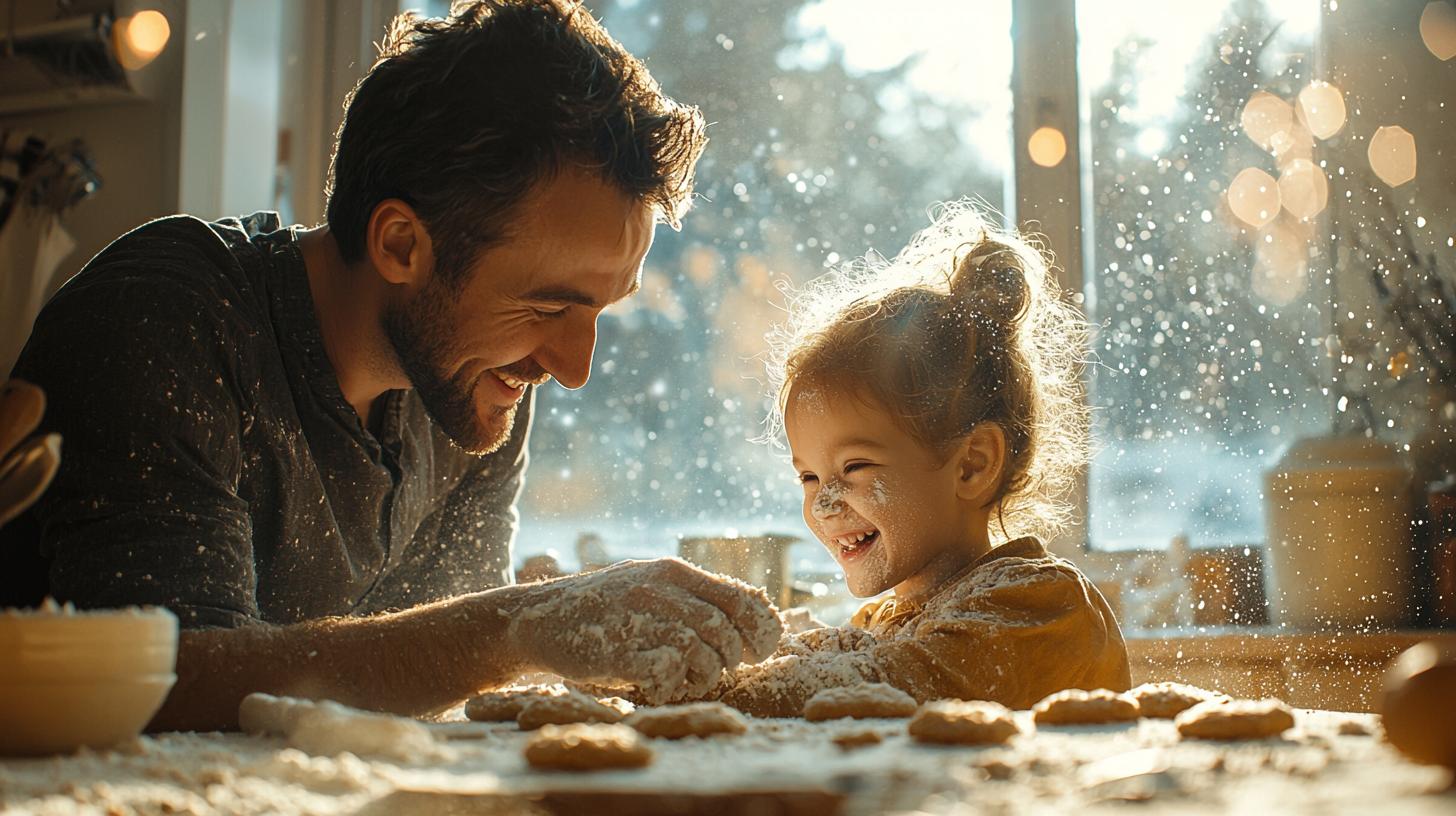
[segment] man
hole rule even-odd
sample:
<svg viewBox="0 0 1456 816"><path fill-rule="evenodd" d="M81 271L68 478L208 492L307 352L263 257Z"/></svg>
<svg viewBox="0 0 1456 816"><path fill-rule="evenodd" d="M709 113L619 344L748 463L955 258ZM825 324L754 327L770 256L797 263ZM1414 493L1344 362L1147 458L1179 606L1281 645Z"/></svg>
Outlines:
<svg viewBox="0 0 1456 816"><path fill-rule="evenodd" d="M348 103L332 163L326 227L285 229L271 213L209 223L181 216L146 224L105 249L47 306L15 371L51 396L46 428L64 434L65 456L57 482L5 545L9 560L32 561L12 588L34 599L47 592L82 607L165 604L182 620L177 685L152 727L205 729L235 727L237 702L250 691L328 697L356 705L413 714L433 711L527 671L553 671L584 680L637 683L661 699L706 691L724 666L768 656L779 623L763 597L671 560L631 564L539 585L508 586L516 501L524 471L532 388L552 378L571 389L587 382L601 310L635 292L657 219L676 225L690 198L693 167L705 141L701 115L664 97L645 69L580 8L543 0L488 0L457 10L448 21L400 18Z"/></svg>

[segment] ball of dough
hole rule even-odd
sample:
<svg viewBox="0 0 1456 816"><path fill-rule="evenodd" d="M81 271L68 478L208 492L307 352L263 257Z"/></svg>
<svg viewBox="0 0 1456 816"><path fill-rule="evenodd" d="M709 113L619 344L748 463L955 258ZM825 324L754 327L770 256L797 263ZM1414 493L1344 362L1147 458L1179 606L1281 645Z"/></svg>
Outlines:
<svg viewBox="0 0 1456 816"><path fill-rule="evenodd" d="M1212 700L1228 700L1227 696L1220 693L1185 684L1173 682L1144 683L1126 693L1138 704L1140 716L1149 718L1172 719L1178 714L1200 703Z"/></svg>
<svg viewBox="0 0 1456 816"><path fill-rule="evenodd" d="M1175 719L1177 730L1185 737L1219 740L1263 739L1276 736L1294 726L1293 711L1281 700L1269 698L1259 700L1208 701L1197 705L1179 714Z"/></svg>
<svg viewBox="0 0 1456 816"><path fill-rule="evenodd" d="M1002 743L1021 732L1011 711L999 703L984 701L941 700L923 705L910 722L908 728L909 734L917 741L927 743L976 745Z"/></svg>
<svg viewBox="0 0 1456 816"><path fill-rule="evenodd" d="M623 722L648 737L667 739L680 739L688 737L706 737L719 734L741 734L747 732L747 721L741 713L719 702L701 702L689 704L640 709L628 716Z"/></svg>
<svg viewBox="0 0 1456 816"><path fill-rule="evenodd" d="M1379 708L1386 739L1405 755L1416 762L1456 769L1456 641L1427 641L1410 648L1399 656L1387 672Z"/></svg>
<svg viewBox="0 0 1456 816"><path fill-rule="evenodd" d="M1037 724L1098 724L1131 721L1139 717L1138 704L1128 696L1105 689L1086 690L1082 689L1067 689L1047 696L1033 706L1034 719Z"/></svg>
<svg viewBox="0 0 1456 816"><path fill-rule="evenodd" d="M506 722L515 721L526 702L540 698L562 696L567 693L565 688L558 686L536 686L534 687L516 687L480 694L466 701L464 712L469 720L483 722Z"/></svg>
<svg viewBox="0 0 1456 816"><path fill-rule="evenodd" d="M623 714L619 709L603 704L593 697L574 691L563 695L551 697L539 697L525 701L515 720L522 730L534 730L546 725L562 725L580 723L616 723L623 719Z"/></svg>
<svg viewBox="0 0 1456 816"><path fill-rule="evenodd" d="M912 716L918 707L914 698L893 686L882 683L866 683L855 685L821 690L808 700L804 709L804 718L811 721L820 721L844 718L903 718Z"/></svg>
<svg viewBox="0 0 1456 816"><path fill-rule="evenodd" d="M534 735L524 748L524 755L530 766L544 769L585 771L601 769L644 767L652 761L653 753L637 731L620 724L574 724L562 726L547 725Z"/></svg>

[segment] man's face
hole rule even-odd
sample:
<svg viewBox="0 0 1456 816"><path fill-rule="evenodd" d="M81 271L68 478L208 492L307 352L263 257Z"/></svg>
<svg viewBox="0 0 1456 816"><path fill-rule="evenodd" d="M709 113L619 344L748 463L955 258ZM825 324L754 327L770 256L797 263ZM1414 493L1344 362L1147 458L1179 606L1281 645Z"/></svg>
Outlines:
<svg viewBox="0 0 1456 816"><path fill-rule="evenodd" d="M642 263L653 239L655 226L651 209L589 173L567 169L541 185L523 200L505 239L477 256L467 271L436 269L424 285L387 309L382 322L404 372L420 396L428 412L458 446L475 454L493 451L506 441L526 385L554 378L569 390L579 388L588 381L596 338L596 320L604 308L633 294L639 286Z"/></svg>

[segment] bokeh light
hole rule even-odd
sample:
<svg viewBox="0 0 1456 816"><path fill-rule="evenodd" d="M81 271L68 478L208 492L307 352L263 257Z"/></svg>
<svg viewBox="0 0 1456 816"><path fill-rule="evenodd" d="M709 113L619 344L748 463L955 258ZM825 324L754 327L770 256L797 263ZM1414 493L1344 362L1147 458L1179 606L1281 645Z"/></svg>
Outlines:
<svg viewBox="0 0 1456 816"><path fill-rule="evenodd" d="M1428 50L1439 59L1444 61L1456 56L1456 5L1446 0L1434 0L1426 5L1421 17L1419 27L1421 37Z"/></svg>
<svg viewBox="0 0 1456 816"><path fill-rule="evenodd" d="M151 62L165 49L170 37L170 24L163 13L153 10L143 10L131 16L118 18L112 26L113 41L118 61L127 70L138 70Z"/></svg>
<svg viewBox="0 0 1456 816"><path fill-rule="evenodd" d="M1328 182L1324 172L1309 159L1300 158L1292 161L1283 168L1278 181L1278 185L1282 206L1294 217L1305 220L1312 219L1325 209L1328 201Z"/></svg>
<svg viewBox="0 0 1456 816"><path fill-rule="evenodd" d="M1276 217L1281 207L1280 191L1275 179L1261 169L1249 167L1240 172L1229 186L1227 195L1230 208L1238 218L1253 227L1263 227Z"/></svg>
<svg viewBox="0 0 1456 816"><path fill-rule="evenodd" d="M1297 103L1297 112L1300 122L1305 125L1314 136L1322 140L1331 138L1344 126L1346 119L1346 108L1341 91L1330 83L1315 80L1299 92Z"/></svg>
<svg viewBox="0 0 1456 816"><path fill-rule="evenodd" d="M1401 126L1384 126L1377 129L1370 141L1367 153L1371 168L1382 181L1393 187L1407 183L1416 176L1417 154L1414 137Z"/></svg>
<svg viewBox="0 0 1456 816"><path fill-rule="evenodd" d="M1308 129L1303 124L1294 123L1291 127L1274 135L1271 140L1270 150L1276 158L1281 167L1296 159L1312 160L1314 140Z"/></svg>
<svg viewBox="0 0 1456 816"><path fill-rule="evenodd" d="M1406 351L1402 350L1393 354L1390 358L1387 364L1387 371L1392 378L1400 380L1409 369L1410 365L1409 355Z"/></svg>
<svg viewBox="0 0 1456 816"><path fill-rule="evenodd" d="M1033 162L1042 167L1055 167L1064 159L1067 150L1065 136L1055 127L1043 126L1032 133L1028 141L1028 151Z"/></svg>
<svg viewBox="0 0 1456 816"><path fill-rule="evenodd" d="M1284 222L1271 225L1269 230L1260 236L1256 245L1252 284L1255 293L1269 303L1282 306L1289 304L1305 291L1308 277L1308 243Z"/></svg>
<svg viewBox="0 0 1456 816"><path fill-rule="evenodd" d="M1272 150L1275 139L1282 133L1287 132L1294 124L1293 111L1291 106L1281 98L1265 91L1257 91L1250 98L1243 108L1240 119L1242 127L1248 136L1263 149Z"/></svg>

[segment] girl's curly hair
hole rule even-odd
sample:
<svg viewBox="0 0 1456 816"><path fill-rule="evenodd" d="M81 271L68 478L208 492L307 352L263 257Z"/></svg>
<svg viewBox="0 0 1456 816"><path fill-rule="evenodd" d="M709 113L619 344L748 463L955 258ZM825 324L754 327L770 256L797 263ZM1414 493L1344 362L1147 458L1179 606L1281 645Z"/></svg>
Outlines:
<svg viewBox="0 0 1456 816"><path fill-rule="evenodd" d="M920 233L890 262L872 254L817 279L798 291L788 291L788 320L770 333L769 380L774 400L768 436L778 437L792 385L809 382L869 400L893 413L908 433L946 461L970 430L985 422L997 423L1005 435L1007 450L1000 486L993 500L1004 537L1009 524L1022 534L1053 536L1065 526L1071 511L1065 500L1089 456L1089 417L1081 377L1089 325L1063 293L1041 248L1019 235L995 228L975 203L963 200L934 207L932 224Z"/></svg>

